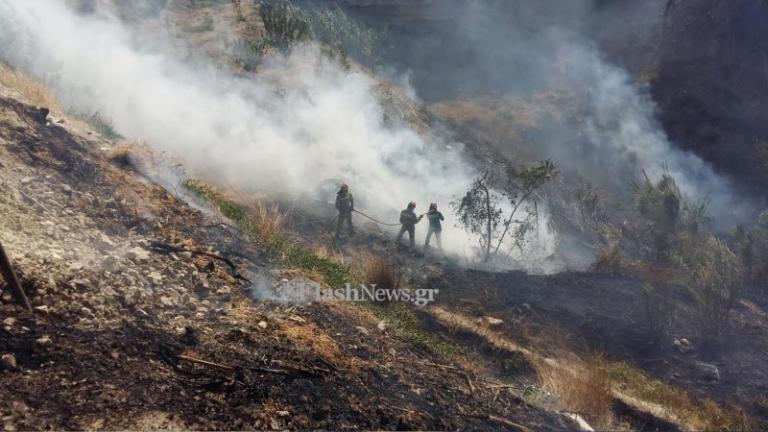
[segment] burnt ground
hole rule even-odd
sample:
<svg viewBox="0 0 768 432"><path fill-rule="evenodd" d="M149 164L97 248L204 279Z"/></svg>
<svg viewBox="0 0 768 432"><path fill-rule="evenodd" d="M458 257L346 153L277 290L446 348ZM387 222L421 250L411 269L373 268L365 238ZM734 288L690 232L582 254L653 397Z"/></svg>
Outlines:
<svg viewBox="0 0 768 432"><path fill-rule="evenodd" d="M464 313L490 315L504 320L503 333L519 335L519 324L523 321L529 326L542 328L553 327L578 351L603 353L613 360L624 360L657 377L685 388L700 396L728 402L744 407L763 418L766 414L761 398L768 390L768 319L761 301L743 299L737 304L721 337L715 338L704 337L699 330L691 299L681 295L670 326L665 335L658 339L650 329L641 281L608 275L572 272L549 276L531 276L521 272L493 273L449 269L430 278L426 285L439 286L449 279L454 289L441 292L440 301L459 306ZM690 342L681 346L681 339Z"/></svg>
<svg viewBox="0 0 768 432"><path fill-rule="evenodd" d="M247 278L282 272L262 256L258 248L212 213L195 209L160 186L107 162L104 149L110 144L94 134L83 133L65 120L43 120L33 108L4 97L0 102L0 172L4 187L0 191L0 236L36 309L32 315L15 305L4 288L0 310L0 354L5 355L0 376L0 417L4 429L434 429L520 429L573 430L575 424L559 413L534 406L492 381L495 371L464 372L460 367L443 365L447 358L428 346L400 338L362 307L326 303L303 307L257 302L246 296ZM234 270L220 260L187 252L156 249L156 242L219 255L237 242L240 256L230 256Z"/></svg>
<svg viewBox="0 0 768 432"><path fill-rule="evenodd" d="M423 309L414 313L430 337L405 337L396 330L398 323L379 319L366 307L342 304L284 305L254 300L247 295L251 281L262 275L278 277L289 271L270 261L254 242L213 212L172 193L106 156L113 144L57 118L41 119L36 109L4 97L0 101L1 238L36 309L32 316L15 305L6 289L0 299L0 355L6 356L0 371L0 418L5 429L326 429L470 430L487 429L574 430L576 426L540 387L534 368L524 356L498 350L477 336L446 328ZM408 283L441 289L436 305L475 317L492 316L504 321L497 330L511 337L525 337L524 327L558 327L575 342L574 351L600 351L704 395L750 407L765 390L765 313L753 302L739 305L729 339L715 354L699 345L690 320L683 313L673 329L673 337L691 339L692 348L682 352L668 340L659 347L649 347L644 329L639 282L594 274L568 273L547 277L513 273L490 273L458 269L448 260L396 251L383 235L372 233L355 239L356 246L392 253L407 272ZM636 430L674 430L678 427L615 401L614 413ZM298 240L311 234L318 222L297 213ZM227 257L234 267L210 256L158 248L158 243ZM696 362L717 366L719 379L707 378ZM450 354L437 346L452 346Z"/></svg>

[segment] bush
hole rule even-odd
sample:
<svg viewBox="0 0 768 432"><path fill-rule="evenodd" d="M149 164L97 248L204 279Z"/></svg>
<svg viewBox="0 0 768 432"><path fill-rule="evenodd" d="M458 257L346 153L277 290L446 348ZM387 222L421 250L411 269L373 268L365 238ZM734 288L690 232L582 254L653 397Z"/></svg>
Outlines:
<svg viewBox="0 0 768 432"><path fill-rule="evenodd" d="M381 33L365 27L347 16L340 8L328 9L307 9L296 6L288 0L254 0L259 7L259 14L266 32L261 38L254 40L245 40L238 43L240 54L236 60L247 70L253 70L261 57L274 48L285 53L295 44L308 40L314 40L329 46L333 55L338 54L344 63L349 54L365 64L374 65L380 63L384 38Z"/></svg>
<svg viewBox="0 0 768 432"><path fill-rule="evenodd" d="M705 337L719 336L725 328L731 311L742 289L744 272L740 259L731 250L725 242L711 235L699 250L695 264L692 270L692 278L693 292L697 299L700 324L699 328Z"/></svg>

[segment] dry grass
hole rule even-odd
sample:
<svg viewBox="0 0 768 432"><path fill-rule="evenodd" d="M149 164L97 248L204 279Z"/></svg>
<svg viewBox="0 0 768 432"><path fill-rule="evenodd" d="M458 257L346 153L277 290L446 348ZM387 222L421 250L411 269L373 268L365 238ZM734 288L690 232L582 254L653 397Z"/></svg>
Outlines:
<svg viewBox="0 0 768 432"><path fill-rule="evenodd" d="M601 356L591 355L580 362L573 364L566 368L552 365L546 362L534 362L534 366L542 383L543 387L555 395L563 409L579 414L585 417L591 425L604 429L614 426L614 418L612 408L614 397L612 390L612 382L607 371L605 360Z"/></svg>
<svg viewBox="0 0 768 432"><path fill-rule="evenodd" d="M22 96L25 101L33 105L45 107L56 112L62 112L62 107L60 102L54 93L43 83L33 78L18 71L13 70L4 65L0 64L0 85L16 91Z"/></svg>
<svg viewBox="0 0 768 432"><path fill-rule="evenodd" d="M380 289L391 290L399 288L400 284L400 276L393 265L387 257L381 255L363 254L361 261L361 266L364 284L375 285Z"/></svg>
<svg viewBox="0 0 768 432"><path fill-rule="evenodd" d="M143 142L139 141L122 141L110 149L107 153L107 159L114 164L120 167L125 168L133 167L132 156L133 158L139 148L144 148Z"/></svg>
<svg viewBox="0 0 768 432"><path fill-rule="evenodd" d="M277 239L282 237L283 233L283 227L288 215L283 212L277 204L269 205L262 202L257 202L256 204L249 206L248 212L249 216L249 221L254 225L254 229L259 241L265 244L271 244Z"/></svg>
<svg viewBox="0 0 768 432"><path fill-rule="evenodd" d="M689 425L689 429L704 430L750 431L761 429L741 410L731 406L718 404L710 400L701 400L691 397L685 390L677 388L650 377L643 372L624 362L618 362L607 365L607 370L611 378L622 391L636 398L656 404L678 417L682 423Z"/></svg>
<svg viewBox="0 0 768 432"><path fill-rule="evenodd" d="M761 430L755 421L738 408L719 404L710 400L694 398L684 390L651 378L640 370L623 362L609 363L600 357L592 355L581 359L565 351L553 356L543 356L537 347L523 346L502 334L477 324L477 320L459 313L433 306L426 310L446 327L471 332L483 338L494 348L524 355L537 372L543 386L556 396L563 409L575 411L586 417L601 429L616 428L610 409L613 400L620 400L634 409L675 424L686 430L721 430L744 431ZM561 351L556 347L546 346L549 352Z"/></svg>

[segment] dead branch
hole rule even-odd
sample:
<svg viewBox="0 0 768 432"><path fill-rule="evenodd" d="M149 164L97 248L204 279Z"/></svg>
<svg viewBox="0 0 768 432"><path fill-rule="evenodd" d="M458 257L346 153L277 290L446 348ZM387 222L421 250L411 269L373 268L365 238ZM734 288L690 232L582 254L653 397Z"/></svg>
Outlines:
<svg viewBox="0 0 768 432"><path fill-rule="evenodd" d="M295 369L296 373L293 373L288 370L284 369L265 367L256 366L247 368L253 371L260 372L290 376L295 375L298 373L311 375L315 373L299 369ZM213 362L195 358L184 355L176 355L177 359L208 366L224 370L233 371L239 369L235 367Z"/></svg>
<svg viewBox="0 0 768 432"><path fill-rule="evenodd" d="M167 253L173 253L187 252L192 254L205 256L219 260L225 263L233 270L237 270L237 266L229 259L220 255L208 252L186 248L157 241L151 241L150 246L155 249Z"/></svg>
<svg viewBox="0 0 768 432"><path fill-rule="evenodd" d="M389 406L392 408L396 410L397 410L411 414L426 416L432 419L434 419L434 417L430 414L426 412L413 410L399 407L395 406Z"/></svg>
<svg viewBox="0 0 768 432"><path fill-rule="evenodd" d="M217 254L194 249L190 249L157 241L151 241L150 246L156 251L167 253L176 253L187 252L196 255L204 256L221 261L228 265L234 273L234 277L249 283L253 282L241 275L237 270L237 266L229 259Z"/></svg>
<svg viewBox="0 0 768 432"><path fill-rule="evenodd" d="M466 380L467 383L471 394L474 396L475 394L475 387L469 374L465 372L464 371L463 375Z"/></svg>
<svg viewBox="0 0 768 432"><path fill-rule="evenodd" d="M0 245L0 272L6 282L11 288L13 294L17 301L25 307L30 312L34 311L31 304L13 269L9 259L1 242Z"/></svg>
<svg viewBox="0 0 768 432"><path fill-rule="evenodd" d="M485 420L491 421L522 432L532 432L529 428L502 417L493 415L483 415L463 414L467 417L475 418Z"/></svg>
<svg viewBox="0 0 768 432"><path fill-rule="evenodd" d="M193 363L209 366L225 370L235 370L235 368L233 367L217 363L207 361L183 355L176 355L177 359L187 361Z"/></svg>

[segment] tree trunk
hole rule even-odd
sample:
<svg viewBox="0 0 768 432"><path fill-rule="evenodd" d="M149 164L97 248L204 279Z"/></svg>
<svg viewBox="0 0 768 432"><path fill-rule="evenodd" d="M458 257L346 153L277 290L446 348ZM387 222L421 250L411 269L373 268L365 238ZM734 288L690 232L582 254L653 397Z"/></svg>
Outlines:
<svg viewBox="0 0 768 432"><path fill-rule="evenodd" d="M493 217L492 212L490 200L490 194L488 189L484 184L483 187L486 197L487 223L487 240L485 257L485 261L488 261L490 258L490 253L492 238L492 221Z"/></svg>
<svg viewBox="0 0 768 432"><path fill-rule="evenodd" d="M6 282L11 288L16 301L25 307L28 311L32 312L32 307L12 267L9 259L1 243L0 244L0 272Z"/></svg>

